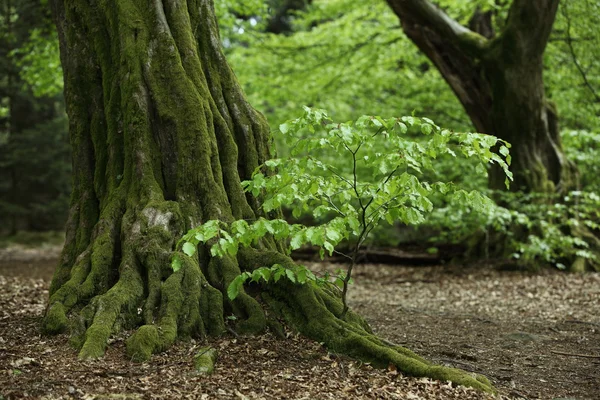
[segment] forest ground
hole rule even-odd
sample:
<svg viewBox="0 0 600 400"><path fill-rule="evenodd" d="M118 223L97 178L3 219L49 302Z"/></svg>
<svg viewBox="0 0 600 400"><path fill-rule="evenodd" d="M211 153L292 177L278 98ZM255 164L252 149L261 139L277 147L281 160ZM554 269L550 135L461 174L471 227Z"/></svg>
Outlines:
<svg viewBox="0 0 600 400"><path fill-rule="evenodd" d="M357 267L350 293L350 305L369 320L376 332L391 341L405 346L434 361L488 376L499 390L501 399L600 399L600 274L573 275L552 271L533 273L497 270L488 266L389 266L366 264ZM489 395L442 382L404 377L393 369L381 370L329 353L320 345L289 332L287 340L280 340L268 334L255 338L229 336L210 340L209 344L219 350L219 358L214 375L207 377L194 374L191 361L195 352L206 343L182 342L144 364L131 363L124 354L125 333L114 337L104 359L91 362L78 361L76 354L67 344L67 336L40 337L38 328L47 297L47 291L59 250L57 246L30 249L14 246L0 251L0 400L18 398L143 399L147 398L242 399L491 399ZM316 270L340 267L312 262L310 267Z"/></svg>

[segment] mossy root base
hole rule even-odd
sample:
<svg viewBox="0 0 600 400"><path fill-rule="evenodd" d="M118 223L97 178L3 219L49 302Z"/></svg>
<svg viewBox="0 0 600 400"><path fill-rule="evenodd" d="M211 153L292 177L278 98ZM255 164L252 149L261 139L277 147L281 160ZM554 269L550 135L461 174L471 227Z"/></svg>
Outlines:
<svg viewBox="0 0 600 400"><path fill-rule="evenodd" d="M74 280L82 279L76 273L52 294L44 322L45 332L56 333L71 328L75 345L80 349L79 358L92 359L103 356L109 337L122 329L138 328L126 342L128 356L135 361L146 361L154 354L165 350L179 339L220 335L226 331L224 316L233 313L237 316L235 331L241 334L258 334L267 328L266 309L306 336L323 343L330 351L349 356L382 368L392 364L399 370L408 375L448 381L490 392L496 391L487 379L461 370L435 365L404 348L393 346L374 335L365 320L351 311L341 318L343 307L337 293L308 284L300 285L284 280L255 287L256 297L243 293L231 302L223 294L227 286L219 283L230 281L243 270L252 270L262 265L275 263L292 266L291 259L274 250L245 249L240 251L237 258L211 259L205 263L182 255L182 268L163 277L163 271L152 271L146 266L142 271L151 271L144 276L138 268L121 265L118 277L112 287L86 301L77 289L65 295L74 286ZM157 282L152 281L151 276L156 276ZM159 240L154 245L161 246ZM93 274L93 266L88 271Z"/></svg>

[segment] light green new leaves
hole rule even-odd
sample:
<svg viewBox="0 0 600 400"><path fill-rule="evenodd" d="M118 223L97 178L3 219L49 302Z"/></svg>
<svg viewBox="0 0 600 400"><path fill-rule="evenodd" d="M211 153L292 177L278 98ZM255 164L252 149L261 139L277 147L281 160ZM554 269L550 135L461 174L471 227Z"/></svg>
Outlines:
<svg viewBox="0 0 600 400"><path fill-rule="evenodd" d="M30 86L35 96L53 96L63 91L63 84L61 64L59 54L58 37L56 31L52 29L49 33L37 28L31 31L29 40L20 48L14 50L11 54L15 59L20 69L21 78Z"/></svg>
<svg viewBox="0 0 600 400"><path fill-rule="evenodd" d="M423 223L424 214L431 212L433 205L429 198L434 193L445 195L456 192L455 186L446 182L427 183L420 180L421 171L434 169L437 158L462 156L475 159L483 166L481 173L486 174L485 165L497 163L506 173L508 182L512 175L508 168L510 163L509 144L492 136L472 133L456 133L442 129L429 119L410 116L399 118L384 118L376 116L363 116L352 122L334 124L324 111L305 107L303 115L298 119L282 124L281 130L289 141L291 157L270 161L263 166L276 172L266 176L258 170L252 180L245 183L247 191L263 195L265 211L270 211L284 205L291 207L294 217L310 211L317 219L335 216L346 234L358 235L362 223L370 229L383 220L408 224ZM490 205L481 196L473 194L464 198L477 209ZM292 239L292 248L296 248L304 241L299 231ZM414 134L422 134L427 140L415 141ZM491 150L499 143L499 155ZM332 233L332 243L339 238Z"/></svg>
<svg viewBox="0 0 600 400"><path fill-rule="evenodd" d="M474 158L482 164L496 163L501 166L510 179L508 143L491 136L471 133L455 133L442 129L429 119L410 116L399 118L383 118L376 116L363 116L352 122L335 123L329 119L325 111L306 107L302 116L281 126L281 130L290 140L291 156L284 159L269 160L255 172L251 180L242 183L245 189L261 199L263 208L267 213L284 205L291 208L294 217L310 211L322 224L315 226L293 225L282 219L268 220L260 217L254 221L239 220L227 225L218 221L210 221L188 232L179 243L183 252L191 257L200 243L209 244L212 256L235 256L240 246L253 246L268 234L278 240L288 240L289 252L308 244L319 248L321 257L327 252L331 255L343 239L355 242L347 277L337 279L343 288L343 299L346 310L345 295L357 253L371 231L383 221L415 225L423 223L425 215L433 210L432 195L453 196L477 212L493 208L493 203L480 193L458 190L449 182L424 182L416 174L425 169L435 169L435 162L441 156ZM283 277L294 283L303 283L312 277L305 269L301 272L276 265L244 273L235 278L228 287L228 297L235 298L246 281L277 281ZM427 140L415 141L413 134L423 135ZM500 143L500 155L490 150ZM173 262L174 269L181 266L176 257ZM334 154L335 163L329 162Z"/></svg>
<svg viewBox="0 0 600 400"><path fill-rule="evenodd" d="M316 277L313 272L309 270L304 266L299 265L291 269L286 268L279 264L276 264L270 267L261 267L251 272L245 272L234 278L228 287L227 294L230 300L234 300L239 294L243 284L249 281L258 283L262 281L266 283L273 282L278 282L282 277L293 283L300 284L312 283L321 286L328 283L325 279Z"/></svg>

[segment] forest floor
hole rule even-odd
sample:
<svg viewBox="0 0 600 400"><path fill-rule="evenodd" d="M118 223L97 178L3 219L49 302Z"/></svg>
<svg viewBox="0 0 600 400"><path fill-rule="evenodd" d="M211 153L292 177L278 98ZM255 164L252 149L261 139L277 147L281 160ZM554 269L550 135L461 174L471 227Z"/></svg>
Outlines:
<svg viewBox="0 0 600 400"><path fill-rule="evenodd" d="M497 270L488 266L466 267L449 266L405 267L367 264L357 267L349 295L352 307L367 318L377 333L391 341L405 346L434 361L488 376L499 390L499 399L600 399L600 274L573 275L552 271L533 273ZM220 352L215 373L208 377L195 374L191 362L193 354L206 343L184 342L142 364L130 362L124 354L124 334L114 337L104 359L91 362L79 361L66 336L42 337L38 330L47 297L47 291L59 248L50 246L42 249L9 248L0 251L0 400L17 398L140 399L152 398L237 399L491 399L495 397L443 382L405 377L393 369L381 370L327 352L322 346L291 333L285 341L267 334L257 338L225 337L208 341ZM316 270L337 267L323 264L309 264Z"/></svg>

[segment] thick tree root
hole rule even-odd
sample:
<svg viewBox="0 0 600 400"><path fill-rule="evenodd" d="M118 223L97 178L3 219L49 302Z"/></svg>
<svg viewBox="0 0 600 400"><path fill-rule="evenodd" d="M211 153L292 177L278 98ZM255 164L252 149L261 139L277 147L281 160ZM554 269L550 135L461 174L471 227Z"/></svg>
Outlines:
<svg viewBox="0 0 600 400"><path fill-rule="evenodd" d="M269 294L263 295L267 303L284 317L286 321L301 333L324 344L332 352L346 355L372 364L377 367L387 367L394 364L399 371L411 376L426 377L443 381L451 381L457 384L473 387L494 394L495 390L490 382L483 376L471 374L461 370L432 364L409 350L398 346L389 345L372 333L362 318L351 312L347 313L343 319L339 318L343 308L340 300L332 298L329 294L307 285L303 286L294 285L287 282L283 282L270 290Z"/></svg>
<svg viewBox="0 0 600 400"><path fill-rule="evenodd" d="M161 263L168 262L168 252L163 250L170 239L165 237L163 241L152 235L153 240L138 243L123 252L118 281L103 293L98 293L81 308L85 303L76 288L77 283L88 279L93 270L89 260L93 258L94 251L85 251L71 271L71 277L53 294L45 321L46 332L59 332L67 327L67 312L72 309L73 344L80 349L79 358L87 359L102 357L111 334L122 330L139 327L127 341L127 355L134 361L147 361L153 353L164 351L178 339L221 334L225 332L225 315L234 314L238 321L234 329L239 334L255 334L266 330L265 307L301 333L324 344L330 351L347 355L379 367L394 365L405 374L448 381L494 393L494 388L486 378L456 369L435 365L404 348L391 345L374 335L363 318L350 311L342 317L343 307L338 294L311 284L298 285L284 279L276 283L263 284L258 292L263 304L244 292L232 303L223 294L232 279L240 273L239 265L248 271L267 265L278 264L290 267L294 264L291 259L275 250L242 249L236 258L204 258L202 250L197 260L180 254L183 267L175 272L160 269ZM269 326L276 326L275 319L271 318ZM134 235L133 241L140 239Z"/></svg>
<svg viewBox="0 0 600 400"><path fill-rule="evenodd" d="M347 355L379 367L386 367L393 363L399 370L408 375L448 381L493 393L495 389L487 378L457 369L435 365L402 347L389 345L372 333L370 328L364 319L351 311L347 312L342 320L343 305L338 296L311 285L296 285L284 279L275 284L270 284L262 295L265 302L289 324L306 336L325 344L330 351ZM248 249L241 252L239 257L243 264L255 269L260 265L270 265L276 263L286 266L294 264L290 259L277 252L257 251Z"/></svg>

